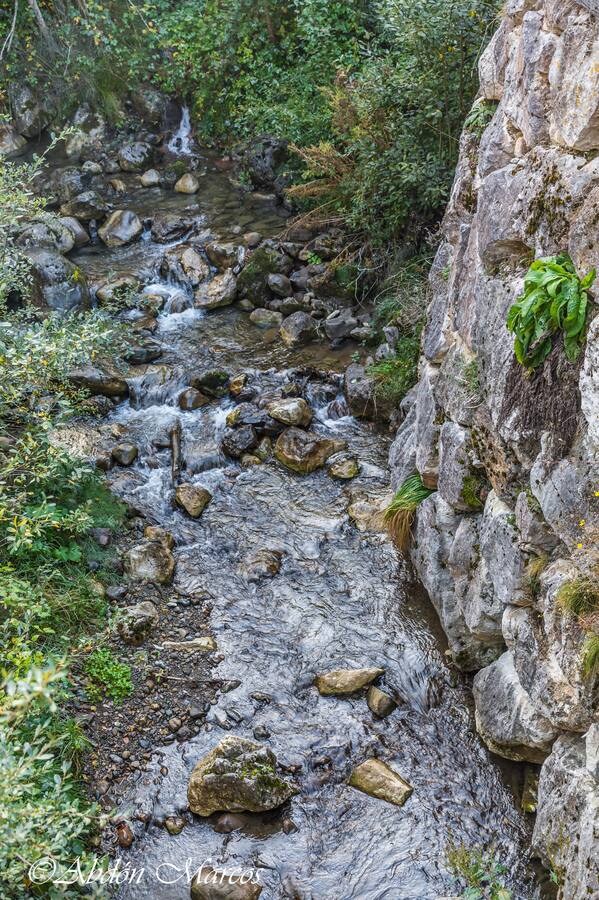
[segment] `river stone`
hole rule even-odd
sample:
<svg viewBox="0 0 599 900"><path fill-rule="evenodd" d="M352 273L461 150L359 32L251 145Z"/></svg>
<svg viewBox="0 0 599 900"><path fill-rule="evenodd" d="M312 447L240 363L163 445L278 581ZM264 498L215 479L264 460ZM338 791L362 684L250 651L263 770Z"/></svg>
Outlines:
<svg viewBox="0 0 599 900"><path fill-rule="evenodd" d="M125 380L112 374L108 373L97 367L90 364L86 366L73 370L68 374L68 381L76 387L86 390L91 394L109 397L122 397L128 395L128 386Z"/></svg>
<svg viewBox="0 0 599 900"><path fill-rule="evenodd" d="M42 248L38 249L28 249L24 251L31 265L32 286L31 295L32 304L43 310L65 312L81 308L88 308L90 301L90 293L85 275L77 266L54 250Z"/></svg>
<svg viewBox="0 0 599 900"><path fill-rule="evenodd" d="M144 170L148 164L152 161L153 151L152 146L148 143L141 141L137 141L132 143L124 145L120 150L118 156L118 162L121 169L126 172L134 172Z"/></svg>
<svg viewBox="0 0 599 900"><path fill-rule="evenodd" d="M125 556L125 568L128 575L135 580L156 582L160 584L167 584L171 582L175 568L175 561L170 549L163 543L146 541L131 548Z"/></svg>
<svg viewBox="0 0 599 900"><path fill-rule="evenodd" d="M140 603L129 607L124 610L123 618L118 622L118 632L122 639L127 643L136 646L140 644L158 624L159 618L158 611L152 602L148 601L144 601Z"/></svg>
<svg viewBox="0 0 599 900"><path fill-rule="evenodd" d="M180 652L203 652L207 653L215 651L217 647L216 641L209 635L204 635L189 640L179 641L167 640L163 642L163 648L173 650Z"/></svg>
<svg viewBox="0 0 599 900"><path fill-rule="evenodd" d="M129 466L134 462L138 455L138 448L134 443L128 442L122 442L114 447L111 452L112 457L117 464L124 466Z"/></svg>
<svg viewBox="0 0 599 900"><path fill-rule="evenodd" d="M190 173L186 173L179 178L175 184L174 188L175 192L186 194L195 194L199 189L199 181L197 177Z"/></svg>
<svg viewBox="0 0 599 900"><path fill-rule="evenodd" d="M25 226L16 239L16 243L21 247L38 248L45 247L56 251L61 254L65 254L71 251L75 245L75 240L72 231L61 223L59 219L52 218L44 222L33 222Z"/></svg>
<svg viewBox="0 0 599 900"><path fill-rule="evenodd" d="M262 891L262 886L256 882L248 880L248 875L242 874L229 874L225 871L217 871L208 866L202 866L193 879L191 886L191 900L257 900Z"/></svg>
<svg viewBox="0 0 599 900"><path fill-rule="evenodd" d="M232 377L228 385L228 390L232 397L237 397L243 393L248 386L249 378L246 373L241 373Z"/></svg>
<svg viewBox="0 0 599 900"><path fill-rule="evenodd" d="M302 311L296 311L283 320L280 329L280 335L284 343L290 347L298 347L309 343L317 336L317 323L310 315Z"/></svg>
<svg viewBox="0 0 599 900"><path fill-rule="evenodd" d="M112 189L118 194L125 193L127 189L126 183L120 178L114 177L109 180L109 184Z"/></svg>
<svg viewBox="0 0 599 900"><path fill-rule="evenodd" d="M369 709L376 715L383 718L391 714L398 706L391 696L382 691L373 684L368 689L366 698Z"/></svg>
<svg viewBox="0 0 599 900"><path fill-rule="evenodd" d="M236 280L231 268L222 274L217 275L207 284L200 286L195 293L195 306L201 309L212 309L229 305L235 300L236 294Z"/></svg>
<svg viewBox="0 0 599 900"><path fill-rule="evenodd" d="M350 480L356 477L360 471L360 467L358 461L353 457L347 454L343 453L330 458L327 467L327 472L333 477L342 480Z"/></svg>
<svg viewBox="0 0 599 900"><path fill-rule="evenodd" d="M194 224L194 218L173 212L158 212L154 218L152 225L151 233L153 240L159 243L168 243L183 237L191 230Z"/></svg>
<svg viewBox="0 0 599 900"><path fill-rule="evenodd" d="M115 210L98 230L98 234L107 247L112 248L123 246L133 241L139 237L143 230L143 226L141 221L137 215L131 210Z"/></svg>
<svg viewBox="0 0 599 900"><path fill-rule="evenodd" d="M374 390L375 386L374 379L366 374L365 367L357 364L351 364L346 371L344 379L344 393L352 415L358 418L374 419L376 415L376 406Z"/></svg>
<svg viewBox="0 0 599 900"><path fill-rule="evenodd" d="M210 399L197 389L190 387L181 392L178 398L178 404L181 409L185 411L191 411L202 407L211 402Z"/></svg>
<svg viewBox="0 0 599 900"><path fill-rule="evenodd" d="M212 499L212 495L206 488L186 483L178 486L175 493L175 498L177 505L184 509L191 517L196 518L200 516Z"/></svg>
<svg viewBox="0 0 599 900"><path fill-rule="evenodd" d="M354 328L358 327L358 320L352 314L351 309L347 308L334 310L325 320L324 326L326 335L330 341L338 341L349 337Z"/></svg>
<svg viewBox="0 0 599 900"><path fill-rule="evenodd" d="M274 449L274 453L278 461L290 469L300 474L307 474L324 465L327 459L334 454L345 448L347 442L339 440L324 438L314 433L292 427L287 429L278 437Z"/></svg>
<svg viewBox="0 0 599 900"><path fill-rule="evenodd" d="M73 236L74 246L78 248L87 244L90 242L90 237L87 231L79 221L78 219L72 216L62 216L59 220L64 226L70 230Z"/></svg>
<svg viewBox="0 0 599 900"><path fill-rule="evenodd" d="M144 529L144 536L150 541L157 541L164 544L170 551L175 547L175 541L173 535L167 530L159 526L147 525Z"/></svg>
<svg viewBox="0 0 599 900"><path fill-rule="evenodd" d="M227 426L232 428L247 425L251 425L261 430L265 430L272 421L266 411L261 409L253 403L247 402L243 402L239 404L227 414L226 421Z"/></svg>
<svg viewBox="0 0 599 900"><path fill-rule="evenodd" d="M366 668L364 669L346 669L334 670L317 675L314 680L315 685L322 696L345 696L355 693L370 684L384 673L384 669L376 668Z"/></svg>
<svg viewBox="0 0 599 900"><path fill-rule="evenodd" d="M293 292L292 284L287 276L278 273L268 274L267 281L268 286L273 293L280 297L285 298L292 296Z"/></svg>
<svg viewBox="0 0 599 900"><path fill-rule="evenodd" d="M267 409L269 415L277 421L289 426L298 426L306 429L311 423L313 416L311 408L305 400L301 398L289 398L275 401L268 404Z"/></svg>
<svg viewBox="0 0 599 900"><path fill-rule="evenodd" d="M261 549L247 557L244 561L242 568L243 573L247 580L253 582L261 579L274 577L280 571L282 555L281 551L275 551L267 549Z"/></svg>
<svg viewBox="0 0 599 900"><path fill-rule="evenodd" d="M254 449L258 443L258 437L253 426L249 425L245 425L234 429L228 429L223 436L221 444L223 451L229 456L235 458L239 458L244 454Z"/></svg>
<svg viewBox="0 0 599 900"><path fill-rule="evenodd" d="M197 763L191 775L188 788L189 809L199 816L208 816L217 811L239 811L264 812L278 807L297 793L297 789L277 775L277 760L271 750L256 742L236 736L230 736L225 738L211 751Z"/></svg>
<svg viewBox="0 0 599 900"><path fill-rule="evenodd" d="M211 263L217 268L221 270L232 268L238 264L240 260L240 252L242 248L232 242L224 243L216 241L212 241L206 244L205 249L206 254Z"/></svg>
<svg viewBox="0 0 599 900"><path fill-rule="evenodd" d="M412 786L406 781L392 768L378 759L370 759L356 767L352 772L348 784L375 798L384 800L397 806L403 806L414 790Z"/></svg>
<svg viewBox="0 0 599 900"><path fill-rule="evenodd" d="M279 327L283 320L283 316L280 312L263 308L258 308L251 311L249 318L252 323L258 327L264 328Z"/></svg>
<svg viewBox="0 0 599 900"><path fill-rule="evenodd" d="M142 174L140 178L140 182L143 187L154 187L160 185L160 176L159 172L155 169L149 169Z"/></svg>
<svg viewBox="0 0 599 900"><path fill-rule="evenodd" d="M79 220L86 222L103 219L108 211L108 206L104 199L96 191L90 190L81 193L75 196L60 207L61 216L74 217Z"/></svg>
<svg viewBox="0 0 599 900"><path fill-rule="evenodd" d="M27 144L26 139L18 133L12 125L5 123L0 123L0 156L9 159L22 155L25 151Z"/></svg>

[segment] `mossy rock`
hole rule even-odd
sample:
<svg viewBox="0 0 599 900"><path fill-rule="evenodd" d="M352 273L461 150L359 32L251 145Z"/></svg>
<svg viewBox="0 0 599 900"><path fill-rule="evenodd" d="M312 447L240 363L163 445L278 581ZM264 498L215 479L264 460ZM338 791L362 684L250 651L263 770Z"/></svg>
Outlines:
<svg viewBox="0 0 599 900"><path fill-rule="evenodd" d="M271 295L267 282L268 274L276 274L280 271L281 263L280 256L273 248L265 247L259 247L251 256L249 260L239 275L237 281L238 294L248 299L256 306L266 302Z"/></svg>

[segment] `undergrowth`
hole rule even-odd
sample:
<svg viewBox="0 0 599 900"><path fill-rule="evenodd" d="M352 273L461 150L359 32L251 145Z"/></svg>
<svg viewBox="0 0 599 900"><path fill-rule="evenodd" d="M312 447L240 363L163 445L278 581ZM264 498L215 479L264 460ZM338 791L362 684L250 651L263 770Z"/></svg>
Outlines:
<svg viewBox="0 0 599 900"><path fill-rule="evenodd" d="M506 868L495 859L493 855L478 848L469 848L463 846L451 848L447 855L448 861L452 870L466 885L465 891L460 895L463 900L512 900L512 893L505 885Z"/></svg>

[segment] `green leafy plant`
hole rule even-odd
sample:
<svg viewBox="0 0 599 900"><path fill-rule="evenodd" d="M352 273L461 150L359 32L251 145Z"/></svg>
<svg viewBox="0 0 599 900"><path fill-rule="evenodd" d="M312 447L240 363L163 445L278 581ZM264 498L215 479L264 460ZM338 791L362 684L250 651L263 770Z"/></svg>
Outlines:
<svg viewBox="0 0 599 900"><path fill-rule="evenodd" d="M394 357L384 359L370 366L366 372L375 379L375 398L382 402L398 405L408 391L416 383L420 343L419 339L404 335L397 343Z"/></svg>
<svg viewBox="0 0 599 900"><path fill-rule="evenodd" d="M129 665L118 662L111 651L107 648L100 648L92 653L85 664L85 670L90 680L86 691L91 699L98 701L105 695L119 705L134 691L131 679L131 669Z"/></svg>
<svg viewBox="0 0 599 900"><path fill-rule="evenodd" d="M596 277L596 272L593 268L584 278L580 279L568 254L561 254L557 256L542 258L533 262L525 278L524 291L509 311L507 319L507 328L515 334L514 351L518 362L530 370L540 366L552 350L554 335L563 331L565 354L571 362L577 358L584 338L588 306L588 292Z"/></svg>
<svg viewBox="0 0 599 900"><path fill-rule="evenodd" d="M467 886L465 891L461 894L462 900L512 900L512 892L505 886L504 879L506 868L493 857L491 853L487 853L479 848L452 847L447 854L449 865L454 872Z"/></svg>
<svg viewBox="0 0 599 900"><path fill-rule="evenodd" d="M397 546L403 551L407 549L410 540L411 530L416 510L419 504L429 497L434 491L424 486L422 479L419 473L414 473L405 480L395 494L391 502L387 507L384 513L384 521Z"/></svg>
<svg viewBox="0 0 599 900"><path fill-rule="evenodd" d="M465 130L470 132L480 139L483 133L491 121L498 105L497 101L480 98L474 104L464 123Z"/></svg>

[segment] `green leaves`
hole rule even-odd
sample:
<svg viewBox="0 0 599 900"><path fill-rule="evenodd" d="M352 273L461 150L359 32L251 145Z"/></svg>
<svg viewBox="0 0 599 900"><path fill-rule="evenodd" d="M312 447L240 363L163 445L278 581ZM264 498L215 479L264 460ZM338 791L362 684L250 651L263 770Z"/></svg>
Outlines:
<svg viewBox="0 0 599 900"><path fill-rule="evenodd" d="M533 369L542 364L551 351L555 334L563 331L565 355L572 362L578 357L584 337L588 308L588 291L596 279L596 270L592 269L583 279L579 278L570 257L564 253L556 256L541 258L533 262L525 278L524 290L508 313L506 323L508 330L515 334L514 351L517 361L527 369Z"/></svg>

